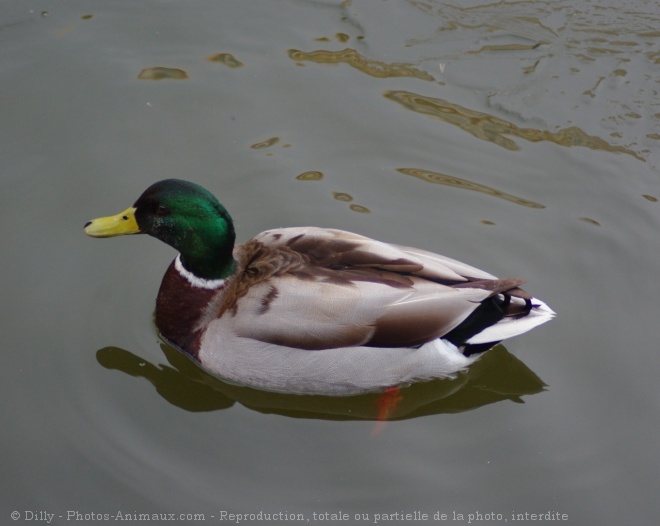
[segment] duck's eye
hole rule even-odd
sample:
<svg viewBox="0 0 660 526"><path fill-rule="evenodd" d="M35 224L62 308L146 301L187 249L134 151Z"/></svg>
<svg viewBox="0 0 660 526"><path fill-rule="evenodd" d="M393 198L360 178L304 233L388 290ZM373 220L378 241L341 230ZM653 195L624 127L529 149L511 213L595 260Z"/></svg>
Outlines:
<svg viewBox="0 0 660 526"><path fill-rule="evenodd" d="M168 215L170 211L169 210L166 206L162 205L159 205L156 210L156 215L162 216L164 215Z"/></svg>

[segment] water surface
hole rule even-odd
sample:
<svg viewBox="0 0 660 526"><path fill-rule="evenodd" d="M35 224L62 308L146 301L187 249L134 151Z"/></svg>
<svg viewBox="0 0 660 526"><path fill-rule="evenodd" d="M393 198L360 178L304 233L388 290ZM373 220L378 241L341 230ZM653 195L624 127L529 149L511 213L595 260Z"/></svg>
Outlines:
<svg viewBox="0 0 660 526"><path fill-rule="evenodd" d="M218 522L222 512L301 514L315 524L327 513L365 514L371 523L381 513L447 513L447 523L479 512L511 521L513 513L566 513L569 524L651 524L660 514L653 492L658 482L658 426L657 263L659 259L658 106L659 14L651 1L464 3L459 7L440 2L227 1L61 2L5 0L0 10L2 184L3 293L1 324L4 341L1 517L5 523L15 510L22 525L41 512L56 514L52 524L66 524L69 511L85 514L149 513L204 514L206 521ZM347 229L380 239L440 252L502 276L527 278L527 289L550 303L559 318L496 349L460 379L412 387L392 406L380 405L378 396L341 401L269 395L220 383L159 342L151 320L159 281L174 254L168 247L143 236L98 241L84 237L82 227L87 219L124 210L151 182L168 177L190 178L213 191L233 215L241 242L267 228L308 224Z"/></svg>

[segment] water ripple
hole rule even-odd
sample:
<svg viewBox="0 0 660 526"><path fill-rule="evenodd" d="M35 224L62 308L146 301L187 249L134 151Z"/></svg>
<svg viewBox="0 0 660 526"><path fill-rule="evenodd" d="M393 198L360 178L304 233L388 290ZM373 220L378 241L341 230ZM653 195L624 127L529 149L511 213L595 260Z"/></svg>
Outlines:
<svg viewBox="0 0 660 526"><path fill-rule="evenodd" d="M477 138L491 142L509 150L514 151L519 149L518 144L507 136L517 137L532 142L548 141L565 147L578 146L615 153L623 153L645 161L633 151L624 147L612 145L598 137L589 135L577 127L568 127L555 132L530 128L521 128L510 122L492 115L467 108L443 99L426 96L406 91L387 91L384 95L387 99L391 100L414 112L432 116L459 127Z"/></svg>
<svg viewBox="0 0 660 526"><path fill-rule="evenodd" d="M404 174L413 176L427 182L475 191L501 198L519 205L537 209L544 209L544 205L500 191L490 187L453 176L443 174L422 169L412 168L398 168L397 171Z"/></svg>

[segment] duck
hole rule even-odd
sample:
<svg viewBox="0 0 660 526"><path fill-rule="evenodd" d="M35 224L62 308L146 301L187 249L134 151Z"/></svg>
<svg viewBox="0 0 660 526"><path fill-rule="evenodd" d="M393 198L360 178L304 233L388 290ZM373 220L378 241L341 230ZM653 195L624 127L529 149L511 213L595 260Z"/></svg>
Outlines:
<svg viewBox="0 0 660 526"><path fill-rule="evenodd" d="M226 209L210 191L193 182L169 178L150 185L131 207L116 215L94 219L85 223L84 232L95 239L145 233L166 243L179 252L165 272L156 299L154 320L159 336L211 374L228 382L274 392L336 396L362 394L439 378L454 378L499 342L528 331L552 319L556 314L548 305L520 288L524 280L516 278L502 279L454 259L424 250L380 241L343 230L314 226L269 229L238 245L233 221Z"/></svg>

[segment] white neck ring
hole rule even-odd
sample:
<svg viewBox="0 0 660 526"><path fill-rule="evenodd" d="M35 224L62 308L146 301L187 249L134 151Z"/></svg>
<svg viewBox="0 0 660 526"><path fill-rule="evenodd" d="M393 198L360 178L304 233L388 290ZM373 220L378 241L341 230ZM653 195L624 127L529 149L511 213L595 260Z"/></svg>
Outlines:
<svg viewBox="0 0 660 526"><path fill-rule="evenodd" d="M222 288L226 284L226 279L206 279L198 277L184 267L181 261L181 255L179 254L175 259L175 268L181 276L183 276L193 287L211 290Z"/></svg>

